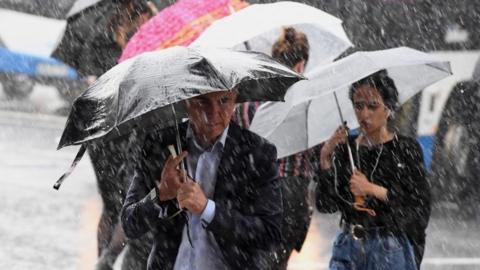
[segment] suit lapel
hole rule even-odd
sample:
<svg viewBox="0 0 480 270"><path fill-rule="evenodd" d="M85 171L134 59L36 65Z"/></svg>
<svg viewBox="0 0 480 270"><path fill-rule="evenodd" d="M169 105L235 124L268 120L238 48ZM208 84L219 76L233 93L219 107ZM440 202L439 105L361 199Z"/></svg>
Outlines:
<svg viewBox="0 0 480 270"><path fill-rule="evenodd" d="M234 158L238 156L239 147L241 136L241 131L239 126L233 122L231 122L229 128L223 151L221 159L218 167L217 174L217 181L216 179L214 198L217 199L217 196L224 196L224 194L229 194L226 189L233 189L233 180L232 175L236 175L236 171L234 165L239 161Z"/></svg>

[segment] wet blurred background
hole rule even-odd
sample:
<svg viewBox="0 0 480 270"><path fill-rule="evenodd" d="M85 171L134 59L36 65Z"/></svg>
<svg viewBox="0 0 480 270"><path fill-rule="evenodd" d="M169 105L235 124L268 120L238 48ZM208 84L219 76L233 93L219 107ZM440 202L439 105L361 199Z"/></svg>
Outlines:
<svg viewBox="0 0 480 270"><path fill-rule="evenodd" d="M95 177L90 161L85 158L60 191L52 190L53 183L68 167L77 149L73 147L56 151L56 147L73 99L86 89L89 78L51 55L65 32L67 14L74 4L75 0L0 0L0 225L0 269L93 269L97 257L96 232L102 206L97 190ZM344 20L344 29L355 46L348 51L385 49L390 47L407 46L437 55L451 62L453 76L427 88L402 107L396 125L400 132L417 137L423 148L425 161L434 194L434 209L428 232L423 269L480 269L480 181L478 176L480 171L480 90L476 81L480 78L480 27L480 2L472 0L443 1L439 0L313 0L303 2L321 9ZM315 213L307 239L301 252L291 258L289 269L327 269L331 245L338 227L338 217ZM176 1L153 1L157 9L162 10ZM248 1L252 3L263 3L276 1Z"/></svg>

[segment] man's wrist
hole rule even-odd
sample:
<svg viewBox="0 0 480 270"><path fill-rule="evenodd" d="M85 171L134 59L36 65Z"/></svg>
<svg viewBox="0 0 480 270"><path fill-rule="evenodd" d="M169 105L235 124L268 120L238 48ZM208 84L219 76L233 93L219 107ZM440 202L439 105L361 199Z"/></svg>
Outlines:
<svg viewBox="0 0 480 270"><path fill-rule="evenodd" d="M216 207L216 206L215 202L211 200L207 200L205 207L201 213L200 217L202 225L205 228L211 223L215 215Z"/></svg>
<svg viewBox="0 0 480 270"><path fill-rule="evenodd" d="M158 198L160 202L163 202L169 200L168 195L167 195L165 190L160 187L162 186L160 186L156 188L157 190Z"/></svg>

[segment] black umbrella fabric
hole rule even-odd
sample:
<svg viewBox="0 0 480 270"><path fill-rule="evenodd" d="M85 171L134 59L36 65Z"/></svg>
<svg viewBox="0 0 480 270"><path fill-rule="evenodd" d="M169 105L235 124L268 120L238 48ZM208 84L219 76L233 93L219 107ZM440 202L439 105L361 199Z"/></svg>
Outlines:
<svg viewBox="0 0 480 270"><path fill-rule="evenodd" d="M117 28L131 26L133 33L123 33L127 35L132 35L136 29L134 26L138 17L141 14L151 12L146 0L93 0L91 1L78 1L86 3L77 6L78 2L72 7L67 18L67 26L64 34L59 44L52 54L52 56L61 60L77 70L82 76L92 75L99 76L115 65L122 50L115 37L115 32L120 32Z"/></svg>
<svg viewBox="0 0 480 270"><path fill-rule="evenodd" d="M134 129L145 129L154 124L157 129L174 126L176 121L186 117L181 101L200 95L218 91L239 90L237 102L254 101L282 101L287 89L293 84L305 78L263 53L234 51L229 49L203 49L177 46L163 50L145 53L121 63L104 74L74 102L59 144L58 149L70 145L82 144L100 137L106 140L128 134ZM175 106L176 113L172 114L172 105ZM76 160L82 157L80 153Z"/></svg>
<svg viewBox="0 0 480 270"><path fill-rule="evenodd" d="M121 53L121 49L116 47L113 38L113 33L107 26L111 15L117 7L116 3L110 0L105 0L87 8L85 10L78 12L67 18L67 26L64 34L59 44L52 54L52 56L61 60L77 70L81 75L99 75L109 68L115 65L116 55ZM109 48L113 51L107 55L100 56L103 51L102 47ZM96 61L92 61L96 56L105 61L100 66Z"/></svg>

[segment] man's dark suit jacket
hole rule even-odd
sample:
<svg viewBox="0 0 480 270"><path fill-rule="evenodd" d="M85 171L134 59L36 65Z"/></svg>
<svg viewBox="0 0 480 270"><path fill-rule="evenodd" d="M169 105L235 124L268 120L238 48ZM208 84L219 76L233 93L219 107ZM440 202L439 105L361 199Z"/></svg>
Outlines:
<svg viewBox="0 0 480 270"><path fill-rule="evenodd" d="M216 204L215 217L205 229L212 232L226 261L232 269L269 269L273 267L271 248L281 241L282 206L281 191L279 187L276 158L276 148L257 135L231 122L217 173L217 178L213 200ZM155 238L148 262L148 269L173 269L181 240L185 221L184 216L180 215L170 220L159 218L159 208L152 202L147 194L154 186L154 181L160 177L164 162L169 155L166 145L175 144L174 128L153 133L146 138L141 159L130 187L122 211L122 224L128 238L136 238L151 230L155 233ZM172 201L161 203L162 207L167 205L169 215L178 209ZM180 124L180 132L184 147L187 124Z"/></svg>

